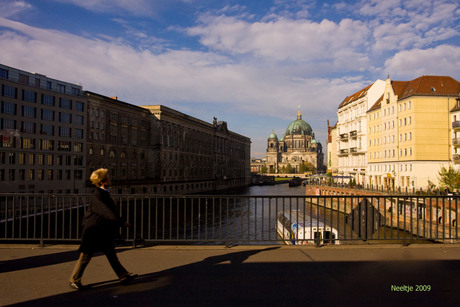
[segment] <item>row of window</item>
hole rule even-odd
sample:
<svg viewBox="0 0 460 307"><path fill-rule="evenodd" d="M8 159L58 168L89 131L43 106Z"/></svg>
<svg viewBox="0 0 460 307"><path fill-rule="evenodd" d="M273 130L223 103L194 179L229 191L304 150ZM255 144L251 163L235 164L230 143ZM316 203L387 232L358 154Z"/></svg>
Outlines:
<svg viewBox="0 0 460 307"><path fill-rule="evenodd" d="M39 119L49 121L55 121L55 115L57 112L59 122L63 123L80 125L83 126L84 124L84 116L80 115L73 115L69 113L51 111L53 110L42 109L37 112L37 108L28 106L21 106L21 116L26 118L37 119L37 113L40 113ZM3 102L2 105L2 114L13 115L17 115L17 111L15 106L13 106L9 103Z"/></svg>
<svg viewBox="0 0 460 307"><path fill-rule="evenodd" d="M73 101L69 99L61 97L57 98L52 95L44 94L38 95L37 92L22 89L21 92L22 101L30 102L33 103L37 103L38 97L42 97L40 98L41 104L54 107L56 106L56 100L59 100L59 108L67 109L71 110L74 105L76 111L84 112L84 102L78 101ZM14 99L18 99L18 88L6 85L2 85L2 96Z"/></svg>
<svg viewBox="0 0 460 307"><path fill-rule="evenodd" d="M54 89L53 88L53 83L50 81L46 81L45 86L46 90L54 90L56 91L62 93L66 93L66 85L64 84L58 83L56 84ZM26 85L30 85L30 76L22 73L19 73L19 83L25 84ZM9 71L6 69L0 68L0 78L3 79L9 79ZM80 88L71 86L71 91L72 95L80 95ZM35 78L35 84L34 82L35 87L41 87L41 79L39 78Z"/></svg>
<svg viewBox="0 0 460 307"><path fill-rule="evenodd" d="M371 159L390 158L395 158L396 156L396 151L397 150L394 149L390 150L383 150L382 152L378 151L370 152L368 154L368 158ZM413 152L412 148L406 148L402 149L403 148L399 149L399 157L408 156L412 156Z"/></svg>
<svg viewBox="0 0 460 307"><path fill-rule="evenodd" d="M45 139L25 138L21 137L18 144L20 149L37 149L51 151L57 150L58 151L66 151L83 152L83 143L79 142L74 142L72 147L72 142L68 141L58 141ZM0 141L0 147L5 148L17 148L17 144L16 137L7 135L3 135Z"/></svg>
<svg viewBox="0 0 460 307"><path fill-rule="evenodd" d="M32 169L21 169L17 170L13 169L6 170L4 169L0 169L0 181L4 181L13 182L17 180L23 181L27 180L31 181L36 180L69 180L73 179L75 180L79 180L83 179L83 170L74 170L72 179L72 170L65 170L43 169L36 170Z"/></svg>
<svg viewBox="0 0 460 307"><path fill-rule="evenodd" d="M400 103L398 106L398 112L400 112L411 109L411 101L406 102L408 103ZM382 107L383 111L380 111L383 113L383 117L391 115L395 113L395 109L393 105L392 107L383 108ZM374 112L374 113L368 115L368 117L369 121L374 120L379 118L380 114L380 112Z"/></svg>
<svg viewBox="0 0 460 307"><path fill-rule="evenodd" d="M40 154L14 153L10 153L0 152L0 160L1 164L6 165L37 165L60 166L83 166L83 155L62 155Z"/></svg>
<svg viewBox="0 0 460 307"><path fill-rule="evenodd" d="M18 131L25 133L33 134L37 133L37 126L39 129L39 133L42 135L55 136L55 125L41 124L39 125L33 122L21 122L20 130ZM56 135L60 137L71 137L79 139L83 139L84 131L83 129L79 129L59 126L58 130ZM15 130L17 129L15 120L4 119L0 119L0 128L3 130Z"/></svg>
<svg viewBox="0 0 460 307"><path fill-rule="evenodd" d="M385 172L385 173L389 172L396 171L397 167L396 165L392 164L379 164L375 165L371 165L369 166L369 170L372 172ZM412 164L400 164L399 171L412 171Z"/></svg>

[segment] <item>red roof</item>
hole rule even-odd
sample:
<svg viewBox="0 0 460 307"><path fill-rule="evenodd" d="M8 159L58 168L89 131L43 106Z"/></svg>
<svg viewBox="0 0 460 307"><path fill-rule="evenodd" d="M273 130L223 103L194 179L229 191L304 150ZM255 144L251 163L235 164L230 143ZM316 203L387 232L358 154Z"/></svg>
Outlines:
<svg viewBox="0 0 460 307"><path fill-rule="evenodd" d="M372 82L372 84L351 95L346 97L339 106L339 109L363 96L367 94L367 92L369 89L373 84Z"/></svg>

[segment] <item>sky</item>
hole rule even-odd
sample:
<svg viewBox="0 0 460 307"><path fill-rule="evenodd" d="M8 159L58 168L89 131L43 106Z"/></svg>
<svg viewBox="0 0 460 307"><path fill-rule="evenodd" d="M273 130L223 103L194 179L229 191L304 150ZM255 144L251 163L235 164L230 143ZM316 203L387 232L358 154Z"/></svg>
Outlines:
<svg viewBox="0 0 460 307"><path fill-rule="evenodd" d="M325 153L327 134L327 120L332 126L337 120L337 109L344 98L380 79L411 80L423 75L446 75L460 81L460 2L456 0L340 0L334 1L292 0L0 0L0 63L26 71L39 73L55 79L82 85L83 89L107 96L117 96L119 100L139 106L161 104L210 123L214 118L227 122L229 130L251 138L251 156L265 157L268 136L274 131L280 139L291 121L296 119L299 108L305 121L309 123Z"/></svg>

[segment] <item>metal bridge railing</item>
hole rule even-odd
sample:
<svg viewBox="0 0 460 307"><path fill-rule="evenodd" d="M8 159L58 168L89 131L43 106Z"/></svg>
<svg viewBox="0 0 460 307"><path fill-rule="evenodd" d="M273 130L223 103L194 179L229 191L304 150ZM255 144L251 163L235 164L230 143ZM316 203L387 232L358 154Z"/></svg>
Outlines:
<svg viewBox="0 0 460 307"><path fill-rule="evenodd" d="M458 215L459 211L458 197L447 196L289 196L198 196L114 195L121 214L133 227L121 230L120 239L135 244L139 242L161 243L214 244L345 244L391 243L432 242L459 243ZM0 194L0 241L74 242L79 242L81 235L81 223L91 195Z"/></svg>

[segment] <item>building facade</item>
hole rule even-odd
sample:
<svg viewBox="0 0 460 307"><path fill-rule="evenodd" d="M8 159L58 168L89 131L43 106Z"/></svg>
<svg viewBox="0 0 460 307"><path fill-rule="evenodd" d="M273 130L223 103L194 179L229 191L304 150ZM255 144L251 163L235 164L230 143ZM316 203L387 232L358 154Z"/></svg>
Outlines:
<svg viewBox="0 0 460 307"><path fill-rule="evenodd" d="M326 148L327 152L326 165L327 169L327 173L331 174L331 176L338 176L339 170L338 166L337 143L337 125L336 123L333 127L329 125L329 120L327 121L328 131L328 136Z"/></svg>
<svg viewBox="0 0 460 307"><path fill-rule="evenodd" d="M84 190L84 170L86 163L85 145L86 141L86 98L83 94L81 86L62 81L49 78L43 75L23 71L0 64L1 107L0 118L0 133L1 137L0 158L0 192L49 193L77 193Z"/></svg>
<svg viewBox="0 0 460 307"><path fill-rule="evenodd" d="M158 147L154 146L158 144L159 126L155 124L150 112L144 108L120 101L115 97L108 97L95 93L86 91L88 106L88 124L87 152L86 179L95 170L101 167L110 169L113 188L120 194L148 193L152 180L158 177ZM93 188L88 181L88 188Z"/></svg>
<svg viewBox="0 0 460 307"><path fill-rule="evenodd" d="M366 154L367 150L367 112L383 94L385 83L383 80L376 80L374 83L351 95L346 97L339 106L337 111L338 121L336 125L336 133L339 176L343 176L353 178L356 183L361 185L366 184L366 180L367 158Z"/></svg>
<svg viewBox="0 0 460 307"><path fill-rule="evenodd" d="M214 119L213 123L208 123L162 105L142 106L153 115L158 122L159 132L158 148L159 152L159 180L161 185L158 192L163 193L178 193L182 194L221 190L250 185L250 139L229 130L226 122Z"/></svg>
<svg viewBox="0 0 460 307"><path fill-rule="evenodd" d="M368 112L369 133L368 162L368 180L370 184L393 188L425 188L431 185L438 185L438 173L442 166L448 167L455 157L452 153L456 149L451 144L455 131L453 121L457 112L455 108L460 90L460 83L452 78L444 76L423 76L410 81L393 81L387 78L384 95Z"/></svg>
<svg viewBox="0 0 460 307"><path fill-rule="evenodd" d="M456 103L454 107L451 111L451 134L452 140L451 145L452 143L451 149L453 165L456 170L460 170L460 96L456 98Z"/></svg>
<svg viewBox="0 0 460 307"><path fill-rule="evenodd" d="M109 97L83 90L81 86L12 68L0 64L0 84L1 88L0 105L1 110L0 117L0 192L47 193L65 194L89 193L93 188L88 179L92 171L101 167L109 169L112 176L112 190L119 194L147 193L174 194L200 193L250 185L250 139L229 130L226 122L208 123L161 105L140 107L119 100L115 97Z"/></svg>
<svg viewBox="0 0 460 307"><path fill-rule="evenodd" d="M299 173L302 164L308 164L314 167L316 171L323 171L324 165L324 159L322 151L322 146L315 138L314 132L309 124L302 119L302 115L299 108L296 120L290 123L285 132L285 134L280 140L273 131L267 140L267 167L269 173L278 173L283 169L291 169L295 173Z"/></svg>

